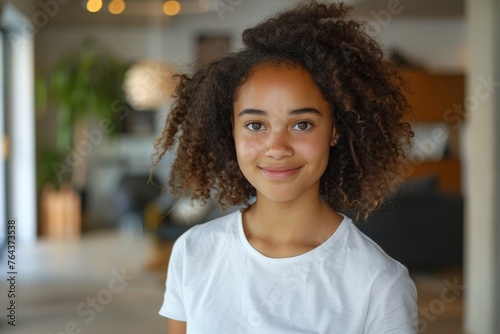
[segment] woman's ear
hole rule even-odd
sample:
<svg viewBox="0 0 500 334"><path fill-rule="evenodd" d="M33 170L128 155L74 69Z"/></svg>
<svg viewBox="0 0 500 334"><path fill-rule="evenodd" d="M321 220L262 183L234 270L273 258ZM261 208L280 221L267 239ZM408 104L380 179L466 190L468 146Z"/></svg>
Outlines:
<svg viewBox="0 0 500 334"><path fill-rule="evenodd" d="M330 145L333 147L334 146L338 143L339 137L337 132L335 128L333 128L332 133L331 141Z"/></svg>

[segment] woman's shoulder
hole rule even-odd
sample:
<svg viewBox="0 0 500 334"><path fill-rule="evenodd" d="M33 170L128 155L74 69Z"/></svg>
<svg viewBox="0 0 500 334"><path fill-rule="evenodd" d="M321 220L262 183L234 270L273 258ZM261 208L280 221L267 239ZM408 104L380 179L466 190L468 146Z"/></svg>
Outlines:
<svg viewBox="0 0 500 334"><path fill-rule="evenodd" d="M349 218L348 223L348 231L345 246L351 257L358 259L355 263L367 270L370 275L386 275L389 277L402 274L404 275L408 273L407 268L389 255L375 242L358 229L356 225Z"/></svg>
<svg viewBox="0 0 500 334"><path fill-rule="evenodd" d="M176 241L174 247L181 247L181 246L190 248L194 245L201 245L199 244L207 245L210 243L216 243L222 239L227 239L236 237L238 229L238 223L241 213L237 210L222 216L214 219L194 226L189 229L180 236Z"/></svg>
<svg viewBox="0 0 500 334"><path fill-rule="evenodd" d="M237 225L240 214L241 214L239 210L236 210L219 217L215 218L203 223L194 226L185 233L188 237L190 235L210 233L225 232L227 231L227 229Z"/></svg>

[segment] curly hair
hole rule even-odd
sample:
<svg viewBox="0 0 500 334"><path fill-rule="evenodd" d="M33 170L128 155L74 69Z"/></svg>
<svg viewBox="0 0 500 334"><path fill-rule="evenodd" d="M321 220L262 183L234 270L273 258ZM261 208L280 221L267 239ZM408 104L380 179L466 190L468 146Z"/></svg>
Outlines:
<svg viewBox="0 0 500 334"><path fill-rule="evenodd" d="M179 75L180 81L176 90L176 98L163 131L155 145L156 164L169 149L177 153L172 167L170 183L173 193L180 194L189 192L194 199L206 200L213 196L224 210L227 206L247 204L256 191L243 175L237 164L235 144L232 134L233 103L239 88L258 65L265 63L291 63L301 67L309 73L325 98L329 102L339 140L330 150L329 162L320 182L320 194L333 210L339 211L355 208L365 216L379 207L390 192L400 164L413 134L410 126L403 118L411 109L402 91L402 80L395 65L383 59L381 48L364 30L365 25L349 17L350 7L342 4L321 4L314 1L281 13L243 32L244 49L209 64L191 76Z"/></svg>

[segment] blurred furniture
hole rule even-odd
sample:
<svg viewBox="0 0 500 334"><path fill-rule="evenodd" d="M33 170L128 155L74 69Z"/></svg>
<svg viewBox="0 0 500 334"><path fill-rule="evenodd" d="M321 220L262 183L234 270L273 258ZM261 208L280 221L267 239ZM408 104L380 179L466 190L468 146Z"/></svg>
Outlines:
<svg viewBox="0 0 500 334"><path fill-rule="evenodd" d="M411 269L432 269L445 266L461 266L463 259L463 200L462 195L439 192L438 178L426 178L409 182L400 189L392 201L387 202L377 211L368 217L367 221L357 225L359 229L372 239L391 256Z"/></svg>
<svg viewBox="0 0 500 334"><path fill-rule="evenodd" d="M188 196L176 199L172 202L170 197L169 202L171 206L168 210L164 205L163 213L157 224L157 234L160 240L171 241L176 239L183 233L193 226L202 223L212 220L239 209L239 207L231 207L226 211L222 211L214 200L208 200L205 205L202 201L192 202ZM165 201L165 199L160 198L159 200Z"/></svg>
<svg viewBox="0 0 500 334"><path fill-rule="evenodd" d="M53 239L73 239L78 238L81 234L81 199L80 194L73 189L69 184L62 184L61 188L58 190L49 184L44 187L41 196L41 230L43 236Z"/></svg>
<svg viewBox="0 0 500 334"><path fill-rule="evenodd" d="M415 179L431 175L437 176L439 189L443 191L457 194L461 193L461 166L460 161L459 134L460 128L465 120L464 100L465 94L464 74L433 73L418 69L407 69L401 70L403 76L407 81L410 87L410 92L407 97L413 109L413 114L406 119L413 124L428 124L441 123L446 125L449 129L449 138L446 153L442 160L436 161L425 161L421 163L414 163L415 170L408 179Z"/></svg>
<svg viewBox="0 0 500 334"><path fill-rule="evenodd" d="M145 210L147 204L162 194L162 188L157 178L152 175L144 174L125 174L122 178L113 194L113 199L114 209L118 217L118 227L131 231L139 231L143 229L143 222Z"/></svg>

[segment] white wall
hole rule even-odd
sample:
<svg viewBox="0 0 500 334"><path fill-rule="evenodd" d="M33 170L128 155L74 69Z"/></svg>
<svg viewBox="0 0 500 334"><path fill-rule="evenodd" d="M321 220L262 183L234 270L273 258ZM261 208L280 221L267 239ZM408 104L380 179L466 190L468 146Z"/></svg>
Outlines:
<svg viewBox="0 0 500 334"><path fill-rule="evenodd" d="M221 14L215 12L197 16L189 15L174 17L167 26L157 28L154 20L149 24L129 26L50 26L41 28L36 37L36 45L37 67L46 68L56 60L65 52L76 49L83 39L90 37L130 61L146 57L167 59L181 66L194 62L196 37L200 34L209 33L231 34L234 49L241 47L241 32L280 8L288 7L295 1L279 0L253 0L251 1L241 1L240 5ZM374 17L365 17L379 26L377 37L387 48L398 47L410 57L430 69L440 71L463 71L465 64L465 21L460 18L407 18L395 16L386 22L380 22Z"/></svg>
<svg viewBox="0 0 500 334"><path fill-rule="evenodd" d="M447 18L439 19L435 18L423 19L417 19L413 18L409 19L396 18L388 24L381 35L381 41L385 46L386 49L399 49L413 61L430 71L441 72L460 73L464 73L466 65L465 28L465 21L461 18Z"/></svg>
<svg viewBox="0 0 500 334"><path fill-rule="evenodd" d="M159 32L154 19L148 24L128 26L50 26L41 28L36 37L37 55L37 65L42 68L48 66L60 57L66 51L77 48L83 39L88 37L92 38L124 58L130 61L146 57L156 58L161 57L183 66L194 61L196 39L199 34L219 33L228 34L233 38L233 48L241 47L239 36L244 28L248 27L264 18L277 9L289 6L296 1L284 0L275 0L271 1L261 0L246 1L231 1L240 4L222 12L213 12L202 15L186 15L174 17L167 25L161 28ZM158 42L161 46L160 52L158 49Z"/></svg>
<svg viewBox="0 0 500 334"><path fill-rule="evenodd" d="M0 244L7 241L7 215L6 182L5 175L6 171L5 164L5 158L7 153L3 143L5 134L5 126L4 122L6 110L5 111L4 82L4 77L5 77L3 65L0 65L1 72L0 83L0 133L2 142L0 146L0 218ZM4 64L4 35L0 33L0 64Z"/></svg>
<svg viewBox="0 0 500 334"><path fill-rule="evenodd" d="M465 255L465 280L466 284L465 329L470 334L495 334L500 333L500 212L499 206L500 200L500 148L498 144L500 138L498 130L500 126L499 108L500 104L500 93L498 89L500 77L500 67L497 62L500 51L500 3L494 0L468 0L467 5L468 13L467 44L470 51L470 59L468 67L467 94L466 100L475 101L469 109L469 121L466 129L465 162L467 178L466 224L465 239L466 246ZM484 81L492 81L492 85L485 90Z"/></svg>
<svg viewBox="0 0 500 334"><path fill-rule="evenodd" d="M22 34L22 28L30 25L24 23L26 18L13 6L8 4L1 8L1 23L6 35L4 47L4 66L8 69L3 79L5 88L5 112L7 121L5 127L9 142L9 154L7 164L7 198L8 218L16 221L16 231L17 240L24 242L31 242L36 240L36 232L37 212L36 208L35 171L34 98L34 45L33 40L29 34Z"/></svg>

